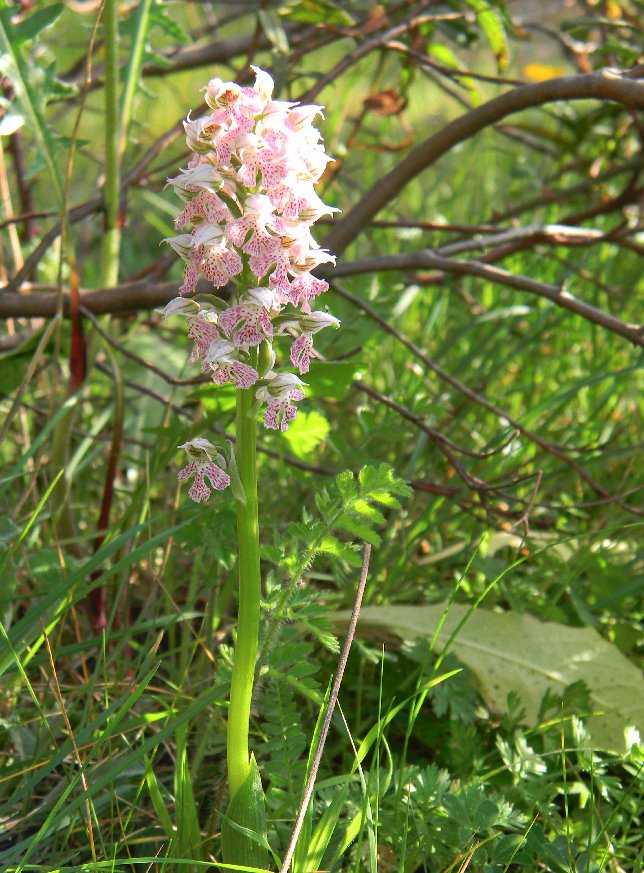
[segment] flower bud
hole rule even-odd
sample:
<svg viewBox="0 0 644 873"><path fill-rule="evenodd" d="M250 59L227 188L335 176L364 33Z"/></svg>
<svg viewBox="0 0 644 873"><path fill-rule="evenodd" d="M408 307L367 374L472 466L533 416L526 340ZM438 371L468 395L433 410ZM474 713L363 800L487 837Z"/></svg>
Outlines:
<svg viewBox="0 0 644 873"><path fill-rule="evenodd" d="M186 317L193 317L198 314L201 308L197 301L183 297L177 297L170 301L163 310L157 310L165 319L175 315L180 315Z"/></svg>

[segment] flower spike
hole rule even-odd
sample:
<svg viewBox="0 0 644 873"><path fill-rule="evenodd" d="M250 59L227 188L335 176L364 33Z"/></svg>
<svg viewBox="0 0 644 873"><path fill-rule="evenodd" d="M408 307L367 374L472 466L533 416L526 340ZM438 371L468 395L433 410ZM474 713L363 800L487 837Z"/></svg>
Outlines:
<svg viewBox="0 0 644 873"><path fill-rule="evenodd" d="M304 397L303 383L296 374L276 372L275 336L291 333L290 361L301 374L308 372L313 351L313 336L326 327L339 327L337 318L321 310L312 312L312 301L328 289L328 282L313 275L318 266L335 263L334 256L319 246L311 232L317 220L338 210L324 203L315 190L331 158L325 153L322 138L314 123L322 116L322 108L273 99L274 84L270 74L258 67L252 67L256 80L251 88L213 76L202 90L209 111L204 116L184 121L187 145L193 154L187 166L167 181L182 203L174 224L180 232L166 241L186 263L179 296L163 309L164 317L180 315L186 318L189 336L195 343L190 362L198 361L216 385L230 383L241 392L255 386L255 414L264 406L263 421L267 428L284 431L296 415L296 403ZM195 476L189 495L198 501L207 499L211 488L226 487L223 458L208 441L194 440L184 446L191 459L180 475L180 480ZM194 293L201 279L218 288L226 286L225 301L203 304L183 297Z"/></svg>

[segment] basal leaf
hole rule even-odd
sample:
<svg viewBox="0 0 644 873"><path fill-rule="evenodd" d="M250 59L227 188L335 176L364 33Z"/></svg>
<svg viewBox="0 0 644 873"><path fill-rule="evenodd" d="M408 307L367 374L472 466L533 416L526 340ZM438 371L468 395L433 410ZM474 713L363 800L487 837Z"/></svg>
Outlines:
<svg viewBox="0 0 644 873"><path fill-rule="evenodd" d="M639 670L614 646L590 628L575 628L552 622L543 622L530 615L512 612L500 613L478 608L471 614L453 642L451 650L471 671L481 695L492 710L506 712L508 694L514 691L520 695L527 724L536 725L542 699L548 691L562 696L568 685L581 680L589 687L593 710L587 721L595 746L622 752L624 745L624 728L633 724L640 732L644 732L644 681ZM358 627L359 634L380 639L385 631L406 640L419 638L432 639L448 604L444 603L418 606L370 606L362 610ZM437 639L436 649L440 651L469 611L469 606L452 603ZM340 613L337 618L346 623L349 613Z"/></svg>
<svg viewBox="0 0 644 873"><path fill-rule="evenodd" d="M266 833L265 801L260 775L254 757L252 757L247 778L235 795L229 805L222 823L222 853L225 861L229 863L264 868L268 866L268 857Z"/></svg>

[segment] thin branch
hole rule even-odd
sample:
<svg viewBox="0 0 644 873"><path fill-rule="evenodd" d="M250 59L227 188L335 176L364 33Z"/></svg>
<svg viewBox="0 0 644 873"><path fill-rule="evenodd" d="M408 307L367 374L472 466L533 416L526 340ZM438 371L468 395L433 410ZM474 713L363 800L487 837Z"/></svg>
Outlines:
<svg viewBox="0 0 644 873"><path fill-rule="evenodd" d="M437 254L447 257L474 250L479 250L494 246L499 246L519 241L540 242L551 242L558 245L577 246L587 245L594 242L606 241L606 234L601 230L594 228L579 227L561 224L545 224L533 223L533 224L501 230L487 236L483 239L475 237L468 239L447 244L437 249Z"/></svg>
<svg viewBox="0 0 644 873"><path fill-rule="evenodd" d="M454 451L476 457L489 457L503 448L517 436L516 431L499 449L486 453L475 453L458 446L439 432L427 425L405 407L360 381L354 381L353 386L394 411L424 432L433 442L455 472L469 489L477 494L485 506L485 492L495 492L505 487L516 485L534 477L531 473L523 476L507 477L501 481L493 482L486 482L469 472L461 462L455 457Z"/></svg>
<svg viewBox="0 0 644 873"><path fill-rule="evenodd" d="M595 189L602 189L604 183L615 177L628 172L637 172L642 166L642 154L638 154L620 164L609 168L597 176L586 178L572 185L555 189L547 187L542 194L525 201L502 212L494 211L489 223L497 224L518 217L527 212L531 212L537 209L546 208L555 203L568 200L579 195L587 199L590 192ZM565 223L571 224L568 218Z"/></svg>
<svg viewBox="0 0 644 873"><path fill-rule="evenodd" d="M504 410L453 376L431 359L415 344L385 319L365 301L333 282L334 291L364 312L403 345L432 372L440 379L478 405L488 410L514 428L526 438L548 453L558 458L577 472L580 477L597 493L608 499L610 495L604 488L594 481L588 472L578 463L567 455L566 451L540 436L526 427Z"/></svg>
<svg viewBox="0 0 644 873"><path fill-rule="evenodd" d="M513 440L517 434L514 433L497 448L481 452L470 450L455 443L444 434L428 425L421 418L410 410L360 380L354 380L353 387L365 393L382 404L387 406L421 430L428 436L430 440L440 446L444 446L460 454L477 459L487 459L503 451ZM447 459L451 462L451 457Z"/></svg>
<svg viewBox="0 0 644 873"><path fill-rule="evenodd" d="M616 495L607 495L598 500L569 504L536 503L535 508L558 512L567 512L622 502L641 491L641 487L636 487ZM282 461L289 466L317 475L327 476L336 476L339 470L331 468L307 463L294 456L258 445L258 452L274 459ZM463 495L463 489L427 480L413 480L409 483L415 491L426 492L456 500L464 507L473 505L472 500ZM194 419L194 411L170 402L165 397L146 386L131 380L125 380L124 384L129 388L154 400L180 417L189 420ZM211 425L212 432L234 443L236 437L220 426ZM517 513L495 505L494 513L502 518L517 519ZM111 368L99 361L95 366L111 378L112 374ZM523 506L529 502L514 495L502 495L505 499L509 499ZM129 440L135 444L145 445L134 440ZM542 524L543 520L539 519L537 523ZM102 439L110 439L107 435Z"/></svg>
<svg viewBox="0 0 644 873"><path fill-rule="evenodd" d="M79 307L83 315L91 321L95 329L106 342L124 356L128 358L154 374L160 376L166 383L176 386L185 386L203 384L209 383L210 379L206 376L202 376L190 379L178 379L172 376L162 369L152 364L128 349L116 340L106 331L102 328L98 321L89 310L83 306Z"/></svg>
<svg viewBox="0 0 644 873"><path fill-rule="evenodd" d="M32 211L10 216L10 217L0 221L0 230L11 225L21 223L27 223L36 218L47 218L56 217L58 213L47 210L40 211Z"/></svg>
<svg viewBox="0 0 644 873"><path fill-rule="evenodd" d="M561 225L571 226L580 224L598 216L610 214L640 201L644 189L634 186L639 174L634 174L623 191L615 197L595 203L581 211L564 216L560 221ZM515 253L525 250L531 246L532 240L525 239L506 244L486 254L484 260L489 263L497 262ZM614 238L613 235L622 230L622 225L604 234L605 241L613 241L620 245L632 248L633 244L623 239ZM561 244L547 236L540 241L547 243ZM582 245L591 243L590 242L566 243ZM598 239L594 241L603 241Z"/></svg>
<svg viewBox="0 0 644 873"><path fill-rule="evenodd" d="M347 53L326 73L317 80L315 84L300 98L304 104L314 101L321 92L331 83L362 58L374 51L383 47L386 43L415 26L425 21L444 17L426 12L432 3L426 1L415 4L415 8L409 16L402 22L368 40L362 42L351 51ZM450 14L450 18L455 16Z"/></svg>
<svg viewBox="0 0 644 873"><path fill-rule="evenodd" d="M333 271L333 276L341 276L390 270L410 270L437 269L447 273L472 275L547 299L561 307L575 313L585 319L627 339L636 346L644 347L644 328L640 325L627 323L587 303L561 288L525 276L512 273L499 267L476 260L459 260L443 257L430 250L422 250L417 252L399 255L381 256L340 264Z"/></svg>
<svg viewBox="0 0 644 873"><path fill-rule="evenodd" d="M22 266L0 291L4 294L17 291L31 276L47 251L60 235L62 230L62 225L58 222L54 227L50 228L43 236L27 258ZM70 224L74 224L101 209L103 204L103 197L98 197L70 210L67 217Z"/></svg>

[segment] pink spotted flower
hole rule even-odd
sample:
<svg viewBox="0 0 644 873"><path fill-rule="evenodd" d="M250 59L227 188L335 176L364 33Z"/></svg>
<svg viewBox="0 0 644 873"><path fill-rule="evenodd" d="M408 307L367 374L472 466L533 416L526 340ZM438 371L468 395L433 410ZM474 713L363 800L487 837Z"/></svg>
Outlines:
<svg viewBox="0 0 644 873"><path fill-rule="evenodd" d="M230 476L222 469L226 463L225 459L206 438L196 438L178 447L185 450L189 460L188 464L178 473L178 480L182 482L194 476L194 481L189 490L189 496L196 502L201 502L207 500L211 493L211 489L205 481L208 480L212 489L223 490L230 484Z"/></svg>
<svg viewBox="0 0 644 873"><path fill-rule="evenodd" d="M254 86L242 86L213 77L202 90L208 112L199 118L188 117L184 123L187 144L193 155L186 168L167 181L183 204L175 222L179 235L166 240L185 263L181 295L191 295L226 287L225 301L200 303L213 298L197 296L188 307L178 298L167 306L163 315L185 317L189 336L195 343L190 361L198 361L216 385L231 383L236 389L255 391L255 411L268 429L286 430L297 413L296 403L304 398L304 384L296 374L275 367L285 337L291 336L290 354L285 360L301 374L308 372L313 346L313 337L326 327L339 325L338 319L324 311L312 311L311 303L328 289L328 283L314 274L320 266L334 264L336 258L318 244L311 232L317 220L337 210L323 202L315 190L330 160L314 122L323 113L320 106L304 106L273 98L274 82L268 73L254 66ZM216 488L228 477L215 463L211 443L192 440L190 462L180 475L182 480L195 475L189 496L202 501L210 494L206 479Z"/></svg>

